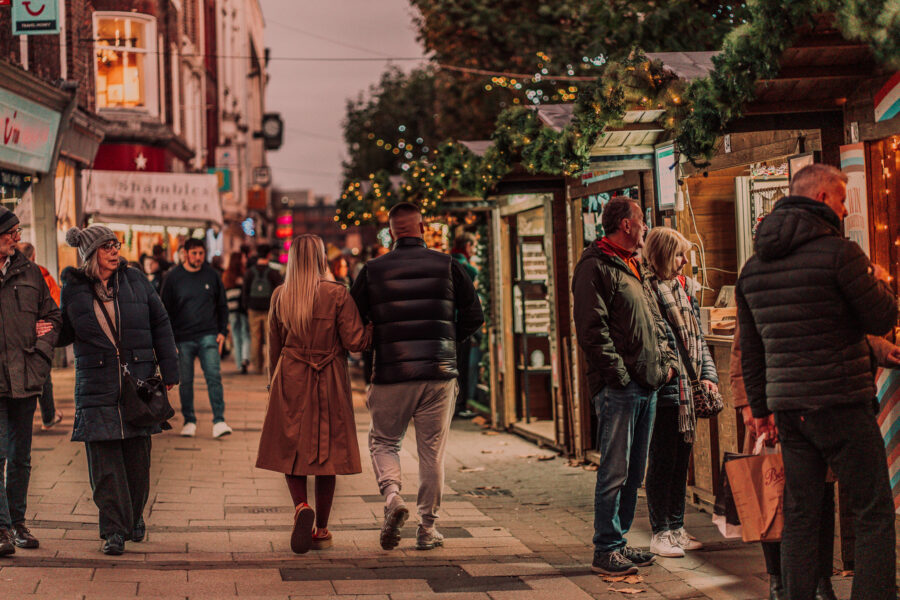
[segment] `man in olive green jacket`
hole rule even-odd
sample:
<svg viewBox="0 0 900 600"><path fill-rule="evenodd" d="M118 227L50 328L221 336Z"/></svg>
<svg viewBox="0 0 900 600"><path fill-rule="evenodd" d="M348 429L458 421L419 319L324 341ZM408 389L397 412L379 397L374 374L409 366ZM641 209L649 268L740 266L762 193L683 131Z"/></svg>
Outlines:
<svg viewBox="0 0 900 600"><path fill-rule="evenodd" d="M26 502L30 471L32 424L38 397L50 372L53 351L61 326L61 315L38 266L26 258L16 247L21 232L16 214L0 206L0 366L0 477L0 556L14 553L16 548L37 548L38 542L25 526Z"/></svg>
<svg viewBox="0 0 900 600"><path fill-rule="evenodd" d="M601 222L607 235L589 246L576 267L573 279L574 318L579 344L584 352L588 367L587 377L598 420L597 449L601 454L595 494L595 523L593 571L608 575L636 574L638 566L647 566L654 561L654 554L628 546L624 537L633 522L638 490L643 479L655 414L656 390L676 374L677 359L667 343L665 325L637 253L647 230L640 207L629 198L612 198L604 209Z"/></svg>

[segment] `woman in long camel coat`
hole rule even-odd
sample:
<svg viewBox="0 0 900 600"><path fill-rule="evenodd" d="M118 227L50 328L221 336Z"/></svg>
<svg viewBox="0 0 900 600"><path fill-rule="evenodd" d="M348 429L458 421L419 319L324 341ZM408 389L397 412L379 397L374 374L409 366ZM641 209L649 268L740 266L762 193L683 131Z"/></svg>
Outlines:
<svg viewBox="0 0 900 600"><path fill-rule="evenodd" d="M289 253L285 282L274 291L269 317L269 363L270 383L269 402L262 430L256 467L284 473L295 506L294 525L291 537L291 549L297 553L329 547L333 538L327 528L337 475L361 473L361 465L347 363L347 352L364 350L371 341L371 329L364 326L355 303L344 285L326 280L327 264L322 239L314 235L301 235L293 240ZM316 512L308 505L307 476L315 476Z"/></svg>

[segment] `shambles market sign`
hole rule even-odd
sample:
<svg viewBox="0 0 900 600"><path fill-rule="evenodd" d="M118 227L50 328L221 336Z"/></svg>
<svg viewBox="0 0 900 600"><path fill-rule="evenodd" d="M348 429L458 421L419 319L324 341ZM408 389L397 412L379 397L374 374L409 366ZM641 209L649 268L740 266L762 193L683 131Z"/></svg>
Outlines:
<svg viewBox="0 0 900 600"><path fill-rule="evenodd" d="M44 35L60 33L59 18L59 0L13 0L12 7L12 17L13 35Z"/></svg>
<svg viewBox="0 0 900 600"><path fill-rule="evenodd" d="M217 176L208 174L170 173L147 173L141 172L88 170L82 174L85 213L102 219L132 222L162 222L174 225L203 225L207 223L222 225L222 213L219 201Z"/></svg>

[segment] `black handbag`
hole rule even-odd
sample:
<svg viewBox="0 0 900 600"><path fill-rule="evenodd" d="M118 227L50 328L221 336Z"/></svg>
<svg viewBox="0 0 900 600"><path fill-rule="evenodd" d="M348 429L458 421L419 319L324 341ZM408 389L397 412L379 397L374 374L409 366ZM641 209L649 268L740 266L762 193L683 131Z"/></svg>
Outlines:
<svg viewBox="0 0 900 600"><path fill-rule="evenodd" d="M110 329L116 346L117 356L120 366L120 400L123 420L129 424L138 427L149 427L157 425L162 425L164 429L168 429L166 421L174 416L175 412L168 400L167 389L158 372L144 380L139 379L133 376L128 369L126 360L122 355L119 334L102 300L97 296L95 291L95 296Z"/></svg>
<svg viewBox="0 0 900 600"><path fill-rule="evenodd" d="M677 332L677 328L669 321L664 307L660 302L659 307L662 317L670 326L676 342L676 346L686 369L690 381L695 417L706 419L717 416L724 408L724 402L720 393L709 390L699 379L694 369L692 362L684 345Z"/></svg>

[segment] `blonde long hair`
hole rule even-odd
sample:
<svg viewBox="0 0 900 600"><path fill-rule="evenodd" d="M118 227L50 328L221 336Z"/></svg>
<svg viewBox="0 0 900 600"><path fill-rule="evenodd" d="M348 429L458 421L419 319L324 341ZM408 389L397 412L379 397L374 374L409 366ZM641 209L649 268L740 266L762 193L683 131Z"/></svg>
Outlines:
<svg viewBox="0 0 900 600"><path fill-rule="evenodd" d="M676 256L679 251L687 253L691 249L691 244L679 231L666 227L655 227L647 234L642 254L649 267L660 280L670 280L678 274L678 269L676 265Z"/></svg>
<svg viewBox="0 0 900 600"><path fill-rule="evenodd" d="M324 244L319 236L311 234L303 234L293 240L289 251L284 286L275 304L275 312L288 331L299 337L304 335L310 331L313 314L313 307L320 280L326 276L327 266Z"/></svg>

